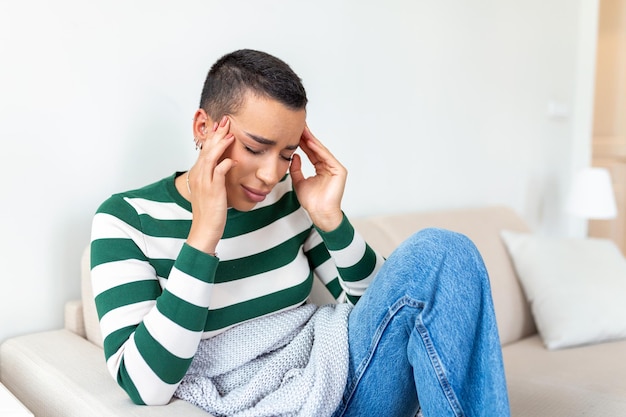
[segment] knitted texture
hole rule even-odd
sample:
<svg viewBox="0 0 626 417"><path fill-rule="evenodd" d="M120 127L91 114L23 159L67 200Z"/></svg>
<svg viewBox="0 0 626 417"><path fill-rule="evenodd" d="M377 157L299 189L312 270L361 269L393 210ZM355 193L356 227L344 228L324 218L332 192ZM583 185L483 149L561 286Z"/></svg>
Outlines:
<svg viewBox="0 0 626 417"><path fill-rule="evenodd" d="M318 417L331 416L339 404L346 384L348 368L348 345L347 322L351 307L346 304L330 305L319 307L310 304L250 321L236 326L217 336L202 341L186 375L174 395L220 417L226 416L246 417L279 416Z"/></svg>

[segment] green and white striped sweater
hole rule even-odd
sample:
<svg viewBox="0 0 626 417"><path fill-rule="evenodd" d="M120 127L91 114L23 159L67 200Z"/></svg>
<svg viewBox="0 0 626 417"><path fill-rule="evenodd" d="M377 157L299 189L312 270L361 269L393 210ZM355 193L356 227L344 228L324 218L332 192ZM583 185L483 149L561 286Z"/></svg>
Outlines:
<svg viewBox="0 0 626 417"><path fill-rule="evenodd" d="M199 251L185 243L191 224L191 204L180 195L174 185L176 174L143 188L114 195L102 204L94 217L92 226L91 259L93 289L102 332L108 369L134 402L141 404L163 404L169 401L186 372L202 338L209 338L235 325L263 316L297 307L305 302L310 293L315 272L338 301L357 302L383 263L383 258L375 253L355 231L346 217L336 230L326 233L315 228L306 212L299 204L287 174L264 201L247 213L229 209L224 234L217 247L219 259Z"/></svg>

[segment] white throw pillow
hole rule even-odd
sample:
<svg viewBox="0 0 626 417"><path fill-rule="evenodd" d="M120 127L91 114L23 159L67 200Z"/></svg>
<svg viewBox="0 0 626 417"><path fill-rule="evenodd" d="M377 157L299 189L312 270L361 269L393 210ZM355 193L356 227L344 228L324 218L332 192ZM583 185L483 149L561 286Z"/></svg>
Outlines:
<svg viewBox="0 0 626 417"><path fill-rule="evenodd" d="M556 349L626 338L626 260L614 243L606 239L542 237L526 233L502 231L502 236L530 305L538 330L546 347L550 349Z"/></svg>

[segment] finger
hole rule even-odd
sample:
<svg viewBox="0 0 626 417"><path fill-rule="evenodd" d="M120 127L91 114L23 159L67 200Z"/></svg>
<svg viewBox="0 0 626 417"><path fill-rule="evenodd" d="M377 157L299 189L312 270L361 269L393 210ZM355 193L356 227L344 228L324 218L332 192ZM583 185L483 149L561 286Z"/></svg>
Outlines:
<svg viewBox="0 0 626 417"><path fill-rule="evenodd" d="M221 180L223 180L228 172L235 166L238 164L238 161L229 158L225 158L215 167L214 172L214 180L218 178Z"/></svg>
<svg viewBox="0 0 626 417"><path fill-rule="evenodd" d="M315 137L307 126L305 126L302 137L304 143L311 151L316 153L321 159L328 159L332 160L337 161L332 153L320 140Z"/></svg>
<svg viewBox="0 0 626 417"><path fill-rule="evenodd" d="M317 137L316 138L307 126L306 125L302 135L302 139L304 139L306 143L314 144L313 145L313 146L317 145L319 147L323 148L327 150L321 142Z"/></svg>
<svg viewBox="0 0 626 417"><path fill-rule="evenodd" d="M224 159L224 155L227 149L231 146L235 139L233 135L230 134L211 146L206 146L207 149L199 155L197 163L199 169L207 175L208 179L212 181L213 174L216 166Z"/></svg>
<svg viewBox="0 0 626 417"><path fill-rule="evenodd" d="M207 148L211 148L214 144L218 142L229 134L230 126L230 119L226 116L224 116L219 123L215 122L213 126L212 135L207 136L201 146L201 152L203 151L208 152Z"/></svg>
<svg viewBox="0 0 626 417"><path fill-rule="evenodd" d="M306 124L302 134L303 137L308 140L309 139L316 139L316 138L311 131L308 126Z"/></svg>
<svg viewBox="0 0 626 417"><path fill-rule="evenodd" d="M318 173L322 172L322 169L332 173L337 173L344 170L343 166L334 156L331 152L318 141L301 142L300 146L306 154Z"/></svg>
<svg viewBox="0 0 626 417"><path fill-rule="evenodd" d="M316 152L309 147L307 140L303 138L300 143L300 147L304 152L311 163L314 165L318 162L319 162L319 159Z"/></svg>
<svg viewBox="0 0 626 417"><path fill-rule="evenodd" d="M221 143L225 139L232 135L230 132L230 120L227 116L223 116L219 123L214 123L213 131L213 135L207 139L209 145L202 148L207 148L206 153L210 152L211 148Z"/></svg>
<svg viewBox="0 0 626 417"><path fill-rule="evenodd" d="M302 167L302 162L299 154L294 154L289 170L292 178L292 183L296 184L305 179L301 169Z"/></svg>
<svg viewBox="0 0 626 417"><path fill-rule="evenodd" d="M305 146L307 147L318 156L318 158L326 161L327 160L337 161L331 151L326 147L316 138L312 135L309 130L309 134L306 137Z"/></svg>
<svg viewBox="0 0 626 417"><path fill-rule="evenodd" d="M238 162L229 158L225 158L221 161L213 165L200 163L196 163L189 171L188 178L188 183L192 183L191 190L199 186L200 183L207 181L211 183L217 180L221 180L223 184L226 175L230 169L238 164Z"/></svg>
<svg viewBox="0 0 626 417"><path fill-rule="evenodd" d="M199 157L200 160L213 160L217 161L234 141L235 137L231 134L229 134L224 137L204 147Z"/></svg>

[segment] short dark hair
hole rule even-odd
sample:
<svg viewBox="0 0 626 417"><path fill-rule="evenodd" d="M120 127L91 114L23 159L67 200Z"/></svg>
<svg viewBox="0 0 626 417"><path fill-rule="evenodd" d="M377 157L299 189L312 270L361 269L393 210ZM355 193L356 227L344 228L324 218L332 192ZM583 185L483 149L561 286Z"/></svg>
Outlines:
<svg viewBox="0 0 626 417"><path fill-rule="evenodd" d="M264 52L247 49L241 49L225 55L215 62L208 73L204 85L200 101L200 107L206 111L209 116L215 120L219 119L225 114L235 114L242 104L246 93L251 92L259 96L273 99L294 110L305 109L307 102L306 92L300 78L284 61Z"/></svg>

